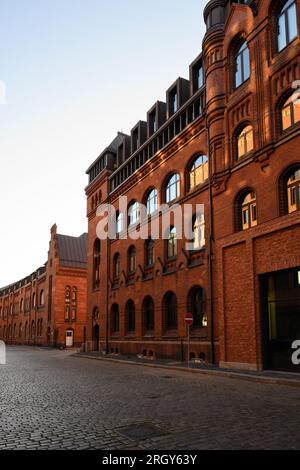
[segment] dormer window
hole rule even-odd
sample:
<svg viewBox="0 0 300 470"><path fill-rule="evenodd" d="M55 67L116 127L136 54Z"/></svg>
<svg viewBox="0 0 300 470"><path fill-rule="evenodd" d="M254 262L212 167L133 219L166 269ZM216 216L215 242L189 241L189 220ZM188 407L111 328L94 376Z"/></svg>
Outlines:
<svg viewBox="0 0 300 470"><path fill-rule="evenodd" d="M132 133L132 153L133 153L138 149L139 145L139 137L138 128L136 128Z"/></svg>
<svg viewBox="0 0 300 470"><path fill-rule="evenodd" d="M150 119L150 133L151 135L155 133L158 129L157 118L156 110L155 110L151 112L149 117Z"/></svg>
<svg viewBox="0 0 300 470"><path fill-rule="evenodd" d="M194 93L203 87L204 83L204 72L203 68L202 63L200 63L194 67L193 80L193 91Z"/></svg>
<svg viewBox="0 0 300 470"><path fill-rule="evenodd" d="M170 108L170 115L172 115L176 113L178 109L178 96L176 88L173 88L175 89L171 91L169 96Z"/></svg>

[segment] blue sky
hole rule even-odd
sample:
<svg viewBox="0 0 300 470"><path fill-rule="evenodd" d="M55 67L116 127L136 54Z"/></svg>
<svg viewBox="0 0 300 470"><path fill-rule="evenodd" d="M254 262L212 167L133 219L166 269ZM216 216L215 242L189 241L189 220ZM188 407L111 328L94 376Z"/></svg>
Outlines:
<svg viewBox="0 0 300 470"><path fill-rule="evenodd" d="M179 75L188 78L188 66L199 53L204 32L203 9L207 0L155 0L149 1L123 0L0 0L0 79L6 83L6 105L0 105L0 200L1 222L0 265L0 287L16 281L34 270L46 261L51 224L57 223L59 232L76 236L87 230L85 188L87 181L85 171L90 164L119 131L128 132L140 119L145 120L147 110L159 99L164 101L166 90Z"/></svg>

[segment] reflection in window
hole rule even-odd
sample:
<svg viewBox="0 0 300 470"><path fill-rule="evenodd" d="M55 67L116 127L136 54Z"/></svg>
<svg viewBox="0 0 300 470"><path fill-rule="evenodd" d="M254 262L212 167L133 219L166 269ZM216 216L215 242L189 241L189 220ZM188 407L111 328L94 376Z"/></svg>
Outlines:
<svg viewBox="0 0 300 470"><path fill-rule="evenodd" d="M173 258L177 256L177 232L175 227L173 227L170 229L169 236L167 242L167 258L169 259Z"/></svg>
<svg viewBox="0 0 300 470"><path fill-rule="evenodd" d="M236 88L240 86L240 85L250 78L250 56L249 49L246 42L243 43L243 44L236 55L235 60L235 86Z"/></svg>
<svg viewBox="0 0 300 470"><path fill-rule="evenodd" d="M246 230L257 225L257 215L256 194L253 192L249 192L245 197L242 202L241 208L242 212L242 230Z"/></svg>
<svg viewBox="0 0 300 470"><path fill-rule="evenodd" d="M279 53L282 50L297 37L297 21L296 8L296 4L295 0L288 0L283 7L278 17L278 34L277 38L278 44L278 49Z"/></svg>
<svg viewBox="0 0 300 470"><path fill-rule="evenodd" d="M190 170L189 175L189 181L190 189L194 189L197 185L201 184L208 179L208 159L206 156L202 155L196 158Z"/></svg>
<svg viewBox="0 0 300 470"><path fill-rule="evenodd" d="M169 203L173 201L179 197L180 195L180 178L179 174L175 174L170 177L170 178L167 183L166 188L166 202Z"/></svg>
<svg viewBox="0 0 300 470"><path fill-rule="evenodd" d="M296 211L300 210L300 169L296 169L298 170L294 170L288 180L287 185L288 211L290 213L292 213Z"/></svg>
<svg viewBox="0 0 300 470"><path fill-rule="evenodd" d="M247 126L239 135L237 140L238 152L238 158L240 158L254 150L254 148L253 130L252 126Z"/></svg>
<svg viewBox="0 0 300 470"><path fill-rule="evenodd" d="M291 128L292 127L296 124L300 122L300 99L293 99L292 95L285 103L283 107L282 108L281 114L282 120L282 130L284 131Z"/></svg>

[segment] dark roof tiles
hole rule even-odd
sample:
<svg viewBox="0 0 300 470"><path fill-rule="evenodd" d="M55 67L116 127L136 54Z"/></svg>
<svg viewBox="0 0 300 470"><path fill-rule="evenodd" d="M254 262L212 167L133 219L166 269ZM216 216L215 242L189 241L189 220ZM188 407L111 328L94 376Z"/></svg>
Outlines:
<svg viewBox="0 0 300 470"><path fill-rule="evenodd" d="M87 233L83 233L80 237L76 237L58 234L57 233L58 253L59 257L61 266L83 268L84 270L87 266Z"/></svg>

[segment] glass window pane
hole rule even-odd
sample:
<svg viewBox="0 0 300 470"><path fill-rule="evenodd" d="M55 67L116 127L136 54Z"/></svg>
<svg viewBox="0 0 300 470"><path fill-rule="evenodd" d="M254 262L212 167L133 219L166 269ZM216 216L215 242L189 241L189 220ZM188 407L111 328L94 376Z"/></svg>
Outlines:
<svg viewBox="0 0 300 470"><path fill-rule="evenodd" d="M289 35L288 40L290 42L297 37L297 23L296 8L296 4L295 3L288 9L287 13L288 19Z"/></svg>
<svg viewBox="0 0 300 470"><path fill-rule="evenodd" d="M240 86L242 83L242 68L241 55L238 55L237 59L236 60L236 70L235 83L236 87Z"/></svg>
<svg viewBox="0 0 300 470"><path fill-rule="evenodd" d="M292 123L291 116L291 109L290 105L284 108L283 107L282 114L282 126L283 130L285 130L291 127Z"/></svg>
<svg viewBox="0 0 300 470"><path fill-rule="evenodd" d="M244 134L243 134L239 136L238 141L238 156L239 158L243 156L245 153L245 147Z"/></svg>
<svg viewBox="0 0 300 470"><path fill-rule="evenodd" d="M297 101L295 101L293 106L294 110L294 123L300 122L300 99L297 99Z"/></svg>
<svg viewBox="0 0 300 470"><path fill-rule="evenodd" d="M286 31L285 14L283 14L279 17L278 22L278 50L281 51L287 44L286 35Z"/></svg>
<svg viewBox="0 0 300 470"><path fill-rule="evenodd" d="M243 54L243 63L244 71L243 69L244 74L244 78L243 76L244 81L248 80L250 76L250 54L248 46L244 51Z"/></svg>
<svg viewBox="0 0 300 470"><path fill-rule="evenodd" d="M246 140L247 152L248 152L252 151L254 147L253 136L253 132L252 130L248 132L247 132L246 136Z"/></svg>

